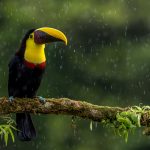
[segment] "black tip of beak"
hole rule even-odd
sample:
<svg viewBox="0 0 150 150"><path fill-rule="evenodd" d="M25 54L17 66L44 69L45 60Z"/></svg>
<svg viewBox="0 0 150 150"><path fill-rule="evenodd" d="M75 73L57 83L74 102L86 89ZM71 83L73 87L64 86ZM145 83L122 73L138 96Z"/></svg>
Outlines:
<svg viewBox="0 0 150 150"><path fill-rule="evenodd" d="M61 41L63 40L56 38L52 36L51 36L45 32L39 30L35 30L37 31L34 31L34 39L35 43L40 44L44 44L52 42Z"/></svg>

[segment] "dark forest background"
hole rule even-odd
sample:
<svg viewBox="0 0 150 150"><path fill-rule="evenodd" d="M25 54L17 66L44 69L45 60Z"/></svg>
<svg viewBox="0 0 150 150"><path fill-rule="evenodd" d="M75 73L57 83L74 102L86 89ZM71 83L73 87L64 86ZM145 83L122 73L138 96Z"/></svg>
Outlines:
<svg viewBox="0 0 150 150"><path fill-rule="evenodd" d="M65 97L83 100L99 105L120 106L128 106L141 104L146 105L150 105L150 15L150 1L146 0L31 0L1 0L0 3L0 96L7 96L8 64L10 59L18 49L22 38L28 29L41 27L45 26L57 28L64 32L68 38L68 46L58 43L52 43L46 46L47 65L47 69L42 83L37 94L46 97ZM100 149L107 150L111 149L116 150L150 150L150 137L142 136L142 130L137 130L134 134L130 134L128 144L121 138L117 136L110 130L104 128L98 123L93 125L93 132L89 128L91 121L76 119L76 130L72 126L72 118L70 117L55 115L33 115L34 123L38 132L38 136L36 140L29 142L21 142L16 138L15 144L10 141L6 149L1 142L0 149L17 150L21 149L24 150L49 150L47 149L56 150L98 150Z"/></svg>

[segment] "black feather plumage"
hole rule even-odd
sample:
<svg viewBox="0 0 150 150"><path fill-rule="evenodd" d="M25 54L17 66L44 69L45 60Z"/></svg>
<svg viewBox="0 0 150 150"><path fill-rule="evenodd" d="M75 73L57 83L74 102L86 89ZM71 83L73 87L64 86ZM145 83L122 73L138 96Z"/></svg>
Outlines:
<svg viewBox="0 0 150 150"><path fill-rule="evenodd" d="M17 97L22 98L32 98L37 95L36 94L41 82L43 74L45 70L43 67L43 69L36 67L33 69L27 67L24 62L24 54L26 46L26 41L31 33L35 30L33 29L31 30L29 30L22 40L21 46L19 50L11 60L9 64L9 73L8 86L8 90L9 96ZM34 127L29 113L17 113L16 116L17 129L19 130L17 133L18 136L20 140L27 141L28 141L35 137L36 135L35 129Z"/></svg>

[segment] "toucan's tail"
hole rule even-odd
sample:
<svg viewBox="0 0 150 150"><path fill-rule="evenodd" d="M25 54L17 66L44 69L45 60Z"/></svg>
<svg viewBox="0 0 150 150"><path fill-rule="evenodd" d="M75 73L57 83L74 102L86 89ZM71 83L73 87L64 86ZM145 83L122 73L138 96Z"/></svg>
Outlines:
<svg viewBox="0 0 150 150"><path fill-rule="evenodd" d="M18 132L17 130L17 135L20 140L25 141L29 141L34 138L36 137L36 132L32 122L31 117L29 113L17 113L16 116L16 121Z"/></svg>

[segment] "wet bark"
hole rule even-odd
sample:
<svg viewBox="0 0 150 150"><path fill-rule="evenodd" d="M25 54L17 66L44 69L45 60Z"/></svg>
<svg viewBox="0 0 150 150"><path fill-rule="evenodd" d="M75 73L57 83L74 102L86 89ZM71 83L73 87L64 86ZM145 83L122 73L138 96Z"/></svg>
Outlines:
<svg viewBox="0 0 150 150"><path fill-rule="evenodd" d="M121 108L123 107L115 107L103 106L95 105L90 103L84 102L86 101L73 100L66 98L46 98L46 103L42 104L37 98L33 99L29 99L25 98L24 99L16 98L15 99L13 102L9 102L8 99L9 98L3 97L1 98L0 99L0 115L13 113L22 112L27 112L37 114L51 114L64 115L68 115L80 117L85 119L89 119L93 121L101 122L104 118L104 120L108 119L115 120L117 112L118 113L119 112L126 111L130 109L129 107ZM141 120L141 124L142 126L146 126L150 124L150 115L149 110L142 114Z"/></svg>

